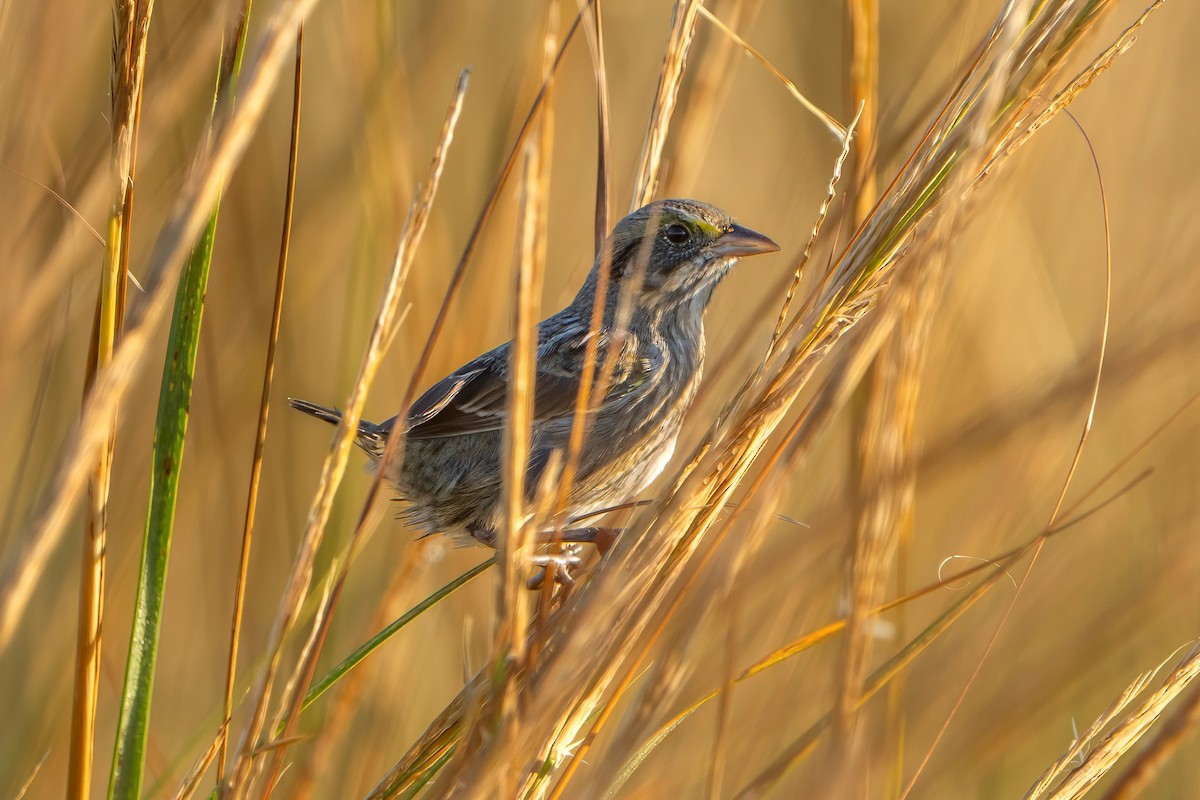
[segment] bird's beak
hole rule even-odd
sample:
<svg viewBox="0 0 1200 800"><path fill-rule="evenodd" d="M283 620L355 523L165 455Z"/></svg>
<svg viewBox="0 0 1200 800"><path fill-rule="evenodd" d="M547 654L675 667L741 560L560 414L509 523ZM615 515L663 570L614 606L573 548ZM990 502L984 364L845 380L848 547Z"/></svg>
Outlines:
<svg viewBox="0 0 1200 800"><path fill-rule="evenodd" d="M734 258L779 251L779 245L767 236L734 223L731 229L714 242L710 250L719 256Z"/></svg>

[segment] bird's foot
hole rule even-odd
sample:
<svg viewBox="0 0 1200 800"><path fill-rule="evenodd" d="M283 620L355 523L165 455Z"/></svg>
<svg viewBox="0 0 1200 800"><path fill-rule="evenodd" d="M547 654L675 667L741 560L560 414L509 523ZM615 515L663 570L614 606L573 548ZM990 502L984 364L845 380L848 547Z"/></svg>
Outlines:
<svg viewBox="0 0 1200 800"><path fill-rule="evenodd" d="M552 572L555 583L567 586L574 584L575 580L570 571L582 564L582 546L578 544L569 544L559 553L538 554L531 558L530 562L535 566L542 567L527 582L527 588L534 590L540 589L544 582L547 572Z"/></svg>

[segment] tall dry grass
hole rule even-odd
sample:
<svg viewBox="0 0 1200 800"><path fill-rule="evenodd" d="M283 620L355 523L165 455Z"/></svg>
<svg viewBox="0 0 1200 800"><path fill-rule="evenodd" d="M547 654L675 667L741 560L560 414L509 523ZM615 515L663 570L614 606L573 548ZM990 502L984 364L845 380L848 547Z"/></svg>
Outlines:
<svg viewBox="0 0 1200 800"><path fill-rule="evenodd" d="M1199 783L1194 644L1200 624L1197 530L1197 230L1189 215L1200 192L1191 40L1200 12L1170 3L1135 30L1145 5L1094 2L811 5L758 0L494 4L280 4L255 9L238 93L219 99L210 131L211 78L242 4L156 5L150 19L135 153L112 148L138 87L109 96L114 41L108 8L58 0L49 8L2 6L1 237L9 267L0 274L0 436L10 456L0 467L0 675L9 717L0 730L0 793L99 796L109 784L146 516L159 379L176 279L219 194L222 198L179 477L140 782L118 780L114 794L224 793L229 796L646 797L1185 797ZM723 285L708 316L709 374L675 462L643 506L611 514L627 532L571 591L522 590L529 515L555 527L556 487L543 487L534 509L514 509L499 565L410 615L349 672L321 679L367 639L491 554L414 536L341 438L280 407L287 394L387 418L427 382L563 304L592 262L597 234L633 205L664 195L711 200L784 244L784 255L744 264ZM293 121L293 56L303 19L305 69L285 293L279 251ZM857 133L847 149L795 94ZM249 518L254 526L242 598L238 575ZM136 213L116 216L129 185L136 173ZM120 301L120 253L137 282ZM116 53L130 51L129 26L118 26Z"/></svg>

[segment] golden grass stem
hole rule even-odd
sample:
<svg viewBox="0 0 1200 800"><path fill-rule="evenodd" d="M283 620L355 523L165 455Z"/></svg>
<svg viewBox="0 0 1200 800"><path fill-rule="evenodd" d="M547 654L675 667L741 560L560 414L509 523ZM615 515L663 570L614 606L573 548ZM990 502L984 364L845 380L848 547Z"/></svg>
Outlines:
<svg viewBox="0 0 1200 800"><path fill-rule="evenodd" d="M110 363L123 326L133 205L133 182L149 24L154 1L132 2L117 0L115 14L112 73L112 123L111 162L115 183L93 332L85 378L84 402L94 386L96 375ZM67 797L82 800L90 795L94 745L94 730L101 659L109 496L115 439L116 407L107 421L108 438L100 451L89 485L89 512L85 525L79 589L75 671L67 777Z"/></svg>
<svg viewBox="0 0 1200 800"><path fill-rule="evenodd" d="M854 175L854 220L857 225L868 216L878 197L875 154L880 151L877 136L879 109L879 17L878 0L847 0L849 19L851 50L850 63L850 82L852 107L862 107L862 113L855 131L859 141L858 153L853 163Z"/></svg>
<svg viewBox="0 0 1200 800"><path fill-rule="evenodd" d="M857 717L857 701L874 639L868 612L884 597L896 547L911 527L915 477L911 469L912 427L919 376L918 368L928 326L912 328L931 316L932 304L917 304L915 286L908 282L896 292L902 309L884 345L878 350L858 390L858 402L852 404L853 448L851 457L857 518L848 553L844 597L848 606L846 635L842 639L833 718L835 764L832 778L835 794L855 795L865 791L866 775L854 766L860 759L864 743ZM853 164L852 205L855 228L864 222L878 201L875 156L877 152L879 12L876 0L847 0L851 49L849 69L851 100L862 111L857 130L859 144Z"/></svg>
<svg viewBox="0 0 1200 800"><path fill-rule="evenodd" d="M611 181L611 149L609 95L602 23L601 6L588 0L577 0L582 18L592 61L597 93L597 177L594 234L594 253L599 254L610 229L609 216Z"/></svg>
<svg viewBox="0 0 1200 800"><path fill-rule="evenodd" d="M514 348L513 358L529 358L527 392L535 392L538 313L546 268L550 183L555 127L553 80L560 11L557 0L548 3L547 23L543 41L542 81L548 88L548 97L534 138L527 146L527 161L522 190L521 225L517 250L518 267L515 326L527 328L520 342L514 334L513 343L530 350L520 356ZM548 517L550 494L547 476L556 474L559 461L548 465L539 487L527 487L524 483L529 453L527 446L518 463L516 451L510 457L511 468L521 464L523 493L535 492L533 503L525 509L517 528L510 527L517 521L511 506L507 547L526 563L536 545L536 536ZM508 634L517 664L533 664L542 645L541 636L528 647L526 634L529 621L523 615L529 610L523 598L512 595L522 591L519 575L506 572L501 591L507 594L507 606L501 606L502 615L508 615L511 606L513 623ZM557 580L557 567L548 563L543 569L543 581L536 608L536 622L540 630L549 617ZM506 436L522 435L527 444L531 441L535 403L513 394L510 403L528 404L527 430L513 428ZM590 12L600 13L598 7L581 0L580 14L585 30L594 34L587 22ZM550 553L559 553L562 547L551 544ZM510 555L505 565L507 569L515 566ZM493 653L497 658L502 651L495 647ZM526 503L523 496L512 502Z"/></svg>
<svg viewBox="0 0 1200 800"><path fill-rule="evenodd" d="M703 6L700 0L676 0L673 8L671 27L649 123L642 148L630 210L634 210L647 204L657 191L663 153L673 114L678 98L688 55L695 33L695 22Z"/></svg>
<svg viewBox="0 0 1200 800"><path fill-rule="evenodd" d="M508 422L504 430L503 481L507 521L500 549L502 579L498 581L496 623L491 654L494 663L491 690L494 719L475 718L485 731L517 724L518 672L529 657L527 645L532 599L522 580L533 549L537 521L527 512L525 474L528 463L532 431L539 296L544 264L544 248L539 246L539 225L544 225L543 168L540 164L540 140L544 130L528 140L526 144L521 185L513 346L509 371ZM548 564L542 579L545 592L554 588L555 570ZM517 773L501 777L506 796L510 796L518 780ZM551 119L552 103L545 104L542 120ZM468 733L467 742L475 738Z"/></svg>
<svg viewBox="0 0 1200 800"><path fill-rule="evenodd" d="M228 752L228 730L231 722L239 643L253 530L266 436L279 330L281 317L294 207L302 92L304 28L301 24L296 35L291 127L287 176L285 183L283 216L272 313L268 335L259 411L248 486L242 538L235 588L222 715L225 734L221 736L217 764L217 783L223 783Z"/></svg>

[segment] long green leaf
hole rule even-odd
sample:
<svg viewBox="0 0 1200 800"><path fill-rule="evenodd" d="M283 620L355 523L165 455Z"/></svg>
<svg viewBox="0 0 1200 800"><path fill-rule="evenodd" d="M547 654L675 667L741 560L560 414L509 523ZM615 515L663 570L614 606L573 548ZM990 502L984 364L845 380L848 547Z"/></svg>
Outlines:
<svg viewBox="0 0 1200 800"><path fill-rule="evenodd" d="M150 499L139 571L135 608L108 797L113 798L137 798L140 794L155 664L160 633L167 567L202 314L217 220L216 208L182 272L177 290L160 391L152 458Z"/></svg>
<svg viewBox="0 0 1200 800"><path fill-rule="evenodd" d="M384 628L358 648L317 682L305 697L301 706L302 710L306 709L328 689L356 666L389 638L441 600L496 563L496 558L493 556L459 576L423 600L407 612Z"/></svg>

